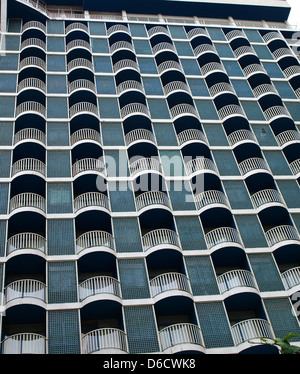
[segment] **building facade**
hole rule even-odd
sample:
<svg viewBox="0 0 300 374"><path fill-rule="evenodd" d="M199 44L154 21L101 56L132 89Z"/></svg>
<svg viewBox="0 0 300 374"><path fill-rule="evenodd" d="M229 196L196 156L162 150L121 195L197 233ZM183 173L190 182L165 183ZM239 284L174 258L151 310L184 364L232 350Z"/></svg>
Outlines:
<svg viewBox="0 0 300 374"><path fill-rule="evenodd" d="M260 337L272 338L300 332L298 304L300 297L300 133L300 69L298 43L299 35L286 21L289 8L285 1L262 1L258 6L246 1L170 2L153 2L153 13L133 3L106 5L109 9L97 9L92 2L41 2L30 0L11 0L1 6L0 101L0 237L1 353L79 354L100 353L276 353L274 347L250 343Z"/></svg>

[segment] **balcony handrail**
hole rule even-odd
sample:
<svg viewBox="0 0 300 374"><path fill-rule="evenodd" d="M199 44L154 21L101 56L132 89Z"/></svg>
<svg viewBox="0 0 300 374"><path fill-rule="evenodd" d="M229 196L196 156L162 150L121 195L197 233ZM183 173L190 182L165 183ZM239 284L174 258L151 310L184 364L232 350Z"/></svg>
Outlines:
<svg viewBox="0 0 300 374"><path fill-rule="evenodd" d="M176 232L170 229L157 229L151 231L144 235L142 237L143 248L144 252L156 246L161 245L167 244L175 246L180 248L179 240L178 236Z"/></svg>
<svg viewBox="0 0 300 374"><path fill-rule="evenodd" d="M256 170L262 169L270 172L269 166L268 165L265 160L259 157L253 157L255 158L250 158L245 160L238 164L239 167L242 174L242 175L246 175L249 172Z"/></svg>
<svg viewBox="0 0 300 374"><path fill-rule="evenodd" d="M15 162L12 166L12 176L13 176L18 173L24 171L34 171L39 173L43 175L44 177L46 174L46 167L44 163L41 160L33 158L24 158Z"/></svg>
<svg viewBox="0 0 300 374"><path fill-rule="evenodd" d="M128 68L132 68L137 71L139 72L139 66L136 61L129 59L124 59L119 61L118 61L113 65L113 69L114 73L116 73L120 71L121 69Z"/></svg>
<svg viewBox="0 0 300 374"><path fill-rule="evenodd" d="M104 231L98 230L93 230L95 231L90 231L83 234L79 236L76 240L77 255L78 254L82 251L82 250L95 247L106 247L112 250L115 250L115 244L113 236L109 233Z"/></svg>
<svg viewBox="0 0 300 374"><path fill-rule="evenodd" d="M282 58L280 57L289 56L294 56L293 52L287 47L282 47L284 48L280 48L272 52L274 57L276 60Z"/></svg>
<svg viewBox="0 0 300 374"><path fill-rule="evenodd" d="M205 239L207 244L208 249L211 249L216 246L220 244L227 243L233 243L241 245L243 245L239 232L234 228L230 227L219 227L221 228L217 228L210 231L205 235Z"/></svg>
<svg viewBox="0 0 300 374"><path fill-rule="evenodd" d="M170 35L169 31L164 27L162 26L155 26L151 27L151 28L147 30L148 34L148 35L150 38L155 35L161 33L162 33L166 35L170 36Z"/></svg>
<svg viewBox="0 0 300 374"><path fill-rule="evenodd" d="M79 67L86 67L93 71L93 63L89 60L85 58L77 58L72 60L67 64L67 68L68 72L70 71L74 68Z"/></svg>
<svg viewBox="0 0 300 374"><path fill-rule="evenodd" d="M45 146L46 142L46 135L41 130L34 128L26 128L19 130L14 136L14 145L21 141L30 139L32 140L36 140L42 142Z"/></svg>
<svg viewBox="0 0 300 374"><path fill-rule="evenodd" d="M24 102L19 104L16 109L16 116L28 111L32 112L36 112L40 114L45 117L46 115L46 110L45 106L38 102L34 101L26 101Z"/></svg>
<svg viewBox="0 0 300 374"><path fill-rule="evenodd" d="M101 134L97 131L93 129L89 128L83 128L76 131L71 135L70 139L71 145L73 145L78 142L82 140L93 140L101 144L102 143L101 138Z"/></svg>
<svg viewBox="0 0 300 374"><path fill-rule="evenodd" d="M21 208L28 208L26 207L41 209L44 213L46 210L46 199L42 196L35 193L27 192L23 193L21 193L15 196L10 200L9 205L9 212L11 212L16 209Z"/></svg>
<svg viewBox="0 0 300 374"><path fill-rule="evenodd" d="M295 75L300 74L300 65L292 65L294 66L290 66L284 69L283 71L287 78L290 78Z"/></svg>
<svg viewBox="0 0 300 374"><path fill-rule="evenodd" d="M181 145L189 141L196 140L198 140L208 144L207 138L206 137L202 131L198 129L186 129L177 134L179 145Z"/></svg>
<svg viewBox="0 0 300 374"><path fill-rule="evenodd" d="M253 89L254 96L257 98L265 94L274 94L278 95L278 92L275 87L271 84L261 84Z"/></svg>
<svg viewBox="0 0 300 374"><path fill-rule="evenodd" d="M201 67L202 74L205 76L212 72L216 72L220 71L226 73L226 71L223 65L224 64L222 64L218 62L209 62L202 66Z"/></svg>
<svg viewBox="0 0 300 374"><path fill-rule="evenodd" d="M229 271L217 277L217 281L220 291L221 295L222 294L237 287L248 287L257 289L257 285L255 279L253 275L250 271L244 270L240 269L242 270L235 270Z"/></svg>
<svg viewBox="0 0 300 374"><path fill-rule="evenodd" d="M118 85L116 89L118 95L128 90L137 90L143 93L144 93L144 89L143 85L139 82L135 80L127 80L129 81L125 81Z"/></svg>
<svg viewBox="0 0 300 374"><path fill-rule="evenodd" d="M165 94L165 95L169 95L171 93L175 91L184 91L188 93L192 93L191 92L188 85L184 82L180 81L172 81L163 87Z"/></svg>
<svg viewBox="0 0 300 374"><path fill-rule="evenodd" d="M145 105L141 103L131 103L126 105L122 108L121 109L121 117L124 118L129 115L134 114L144 114L148 116L150 116L150 114L149 110L146 105Z"/></svg>
<svg viewBox="0 0 300 374"><path fill-rule="evenodd" d="M185 164L185 168L188 176L195 172L208 170L218 173L217 167L216 166L212 160L207 158L202 157L198 157L200 158L193 159L189 161Z"/></svg>
<svg viewBox="0 0 300 374"><path fill-rule="evenodd" d="M150 281L150 289L152 297L154 297L164 292L174 290L183 291L191 293L191 286L188 277L181 273L173 272L169 272L157 276Z"/></svg>
<svg viewBox="0 0 300 374"><path fill-rule="evenodd" d="M260 338L267 338L274 339L274 334L272 330L271 326L269 322L263 319L250 319L239 322L231 327L234 344L237 346L244 342L249 341L253 339Z"/></svg>
<svg viewBox="0 0 300 374"><path fill-rule="evenodd" d="M208 43L206 44L201 44L197 46L193 49L194 53L197 58L201 55L208 52L210 53L212 52L217 54L217 51L214 45Z"/></svg>
<svg viewBox="0 0 300 374"><path fill-rule="evenodd" d="M180 115L191 114L198 117L199 119L199 117L198 113L196 109L193 105L184 103L185 104L178 104L171 108L170 107L170 112L173 119Z"/></svg>
<svg viewBox="0 0 300 374"><path fill-rule="evenodd" d="M102 328L100 329L94 330L86 334L82 338L82 350L84 354L92 353L93 352L100 351L104 349L115 349L123 351L128 352L127 338L125 333L121 330L114 328Z"/></svg>
<svg viewBox="0 0 300 374"><path fill-rule="evenodd" d="M298 232L296 228L290 225L281 225L272 228L265 232L266 239L270 247L281 242L293 240L294 241L300 241L299 233Z"/></svg>
<svg viewBox="0 0 300 374"><path fill-rule="evenodd" d="M29 46L33 46L43 48L41 49L46 50L46 43L42 40L38 38L29 38L25 40L21 43L21 50Z"/></svg>
<svg viewBox="0 0 300 374"><path fill-rule="evenodd" d="M279 203L285 205L284 201L280 194L277 190L273 189L265 189L254 193L251 197L251 199L255 208L258 208L265 204L272 203Z"/></svg>
<svg viewBox="0 0 300 374"><path fill-rule="evenodd" d="M281 274L284 285L287 290L295 286L298 286L300 283L300 267L295 267L286 271Z"/></svg>
<svg viewBox="0 0 300 374"><path fill-rule="evenodd" d="M287 130L282 132L276 136L276 140L278 141L279 146L282 146L287 143L293 141L300 141L300 133L296 130Z"/></svg>
<svg viewBox="0 0 300 374"><path fill-rule="evenodd" d="M267 120L270 121L279 116L282 116L291 118L291 116L289 112L285 107L281 106L274 106L269 108L264 111L264 114Z"/></svg>
<svg viewBox="0 0 300 374"><path fill-rule="evenodd" d="M46 84L41 80L37 78L31 77L30 77L22 80L18 85L18 91L19 93L22 89L29 88L34 88L41 89L45 94L46 90Z"/></svg>
<svg viewBox="0 0 300 374"><path fill-rule="evenodd" d="M31 28L37 28L41 30L45 33L46 33L46 26L41 22L33 20L34 21L29 21L24 24L22 28L22 32L23 32L28 29Z"/></svg>
<svg viewBox="0 0 300 374"><path fill-rule="evenodd" d="M110 276L95 276L80 283L78 287L79 291L79 298L81 302L88 297L93 296L99 294L111 294L118 297L121 297L121 293L120 282L116 279Z"/></svg>
<svg viewBox="0 0 300 374"><path fill-rule="evenodd" d="M171 208L171 205L170 200L166 193L165 193L161 191L148 191L141 194L135 198L135 200L137 211L141 210L145 207L155 205L157 204L166 206L170 208Z"/></svg>
<svg viewBox="0 0 300 374"><path fill-rule="evenodd" d="M39 334L33 333L20 333L8 336L1 342L2 348L2 354L19 354L23 353L28 354L26 353L39 354L46 354L46 349L47 339L43 336Z"/></svg>
<svg viewBox="0 0 300 374"><path fill-rule="evenodd" d="M213 97L221 93L226 93L230 92L231 93L236 94L234 89L230 83L225 82L215 83L212 87L209 88L210 95Z"/></svg>
<svg viewBox="0 0 300 374"><path fill-rule="evenodd" d="M229 42L233 40L233 39L238 37L242 37L247 39L245 32L242 30L231 30L230 32L226 33L226 37Z"/></svg>
<svg viewBox="0 0 300 374"><path fill-rule="evenodd" d="M80 195L74 199L74 211L76 212L81 209L88 207L93 206L93 207L98 206L102 207L108 210L110 210L109 201L108 197L104 194L99 192L87 192Z"/></svg>
<svg viewBox="0 0 300 374"><path fill-rule="evenodd" d="M158 73L161 74L167 70L171 69L175 69L180 71L183 72L182 66L181 66L179 62L171 60L170 60L160 63L157 67Z"/></svg>
<svg viewBox="0 0 300 374"><path fill-rule="evenodd" d="M201 192L194 196L195 203L198 210L202 209L202 208L212 204L221 204L230 207L229 201L224 193L218 190L206 190L208 191Z"/></svg>
<svg viewBox="0 0 300 374"><path fill-rule="evenodd" d="M66 50L68 53L71 49L79 47L80 48L84 48L89 50L90 52L91 50L91 45L86 41L82 39L77 39L69 42L66 46Z"/></svg>
<svg viewBox="0 0 300 374"><path fill-rule="evenodd" d="M113 53L121 49L128 49L134 52L134 48L132 44L130 42L126 41L118 41L116 42L110 46L110 50L112 54Z"/></svg>
<svg viewBox="0 0 300 374"><path fill-rule="evenodd" d="M154 55L158 53L159 52L166 50L170 50L174 52L176 52L174 45L169 42L162 42L157 44L152 47L153 53Z"/></svg>
<svg viewBox="0 0 300 374"><path fill-rule="evenodd" d="M233 115L237 115L241 116L246 117L245 113L243 109L240 105L232 104L230 104L223 107L218 110L218 114L221 120L225 120L226 118L231 116Z"/></svg>
<svg viewBox="0 0 300 374"><path fill-rule="evenodd" d="M110 36L114 33L117 32L125 32L130 35L130 34L129 30L127 26L120 24L116 24L118 25L113 25L108 28L107 31L107 35Z"/></svg>
<svg viewBox="0 0 300 374"><path fill-rule="evenodd" d="M85 158L77 161L72 165L72 176L74 177L78 174L85 171L96 171L100 172L104 175L106 173L105 168L105 164L101 161L103 160L92 158Z"/></svg>
<svg viewBox="0 0 300 374"><path fill-rule="evenodd" d="M242 141L254 141L256 144L257 142L257 141L254 134L253 134L251 130L245 129L239 129L230 134L227 138L230 145L231 146L233 146Z"/></svg>
<svg viewBox="0 0 300 374"><path fill-rule="evenodd" d="M39 299L45 302L46 300L46 286L43 282L33 279L23 279L12 282L6 286L4 290L5 294L5 302L7 303L12 300L19 298L34 298Z"/></svg>
<svg viewBox="0 0 300 374"><path fill-rule="evenodd" d="M77 114L81 114L83 112L87 112L95 114L98 118L99 116L99 114L97 106L95 104L88 102L78 102L70 107L69 112L69 116L72 117Z"/></svg>
<svg viewBox="0 0 300 374"><path fill-rule="evenodd" d="M94 93L96 92L96 88L94 83L87 79L78 79L74 81L70 83L69 82L68 89L69 93L71 93L76 90L79 89L88 89L94 92Z"/></svg>
<svg viewBox="0 0 300 374"><path fill-rule="evenodd" d="M252 54L257 55L253 47L249 46L243 46L239 47L233 51L236 57L236 58L240 58L242 56L246 54Z"/></svg>
<svg viewBox="0 0 300 374"><path fill-rule="evenodd" d="M195 344L204 347L204 344L200 328L197 325L189 323L177 323L179 324L174 324L163 329L159 331L160 341L161 341L162 351L177 345L184 344Z"/></svg>
<svg viewBox="0 0 300 374"><path fill-rule="evenodd" d="M162 167L160 162L156 159L151 157L152 158L140 158L137 160L133 161L130 165L130 170L131 176L133 176L138 173L142 171L152 171L152 170L160 172L162 171Z"/></svg>
<svg viewBox="0 0 300 374"><path fill-rule="evenodd" d="M289 164L291 170L294 175L297 175L300 171L300 158L296 160L295 160Z"/></svg>
<svg viewBox="0 0 300 374"><path fill-rule="evenodd" d="M264 67L260 64L250 64L243 68L243 71L246 77L248 78L251 74L255 73L259 73L263 72L263 73L267 74L267 72Z"/></svg>
<svg viewBox="0 0 300 374"><path fill-rule="evenodd" d="M282 35L275 31L270 31L272 32L269 32L262 36L263 39L265 43L269 43L271 41L275 39L278 39L285 40Z"/></svg>
<svg viewBox="0 0 300 374"><path fill-rule="evenodd" d="M9 254L16 250L38 250L44 253L46 252L46 239L42 236L38 234L34 233L27 232L23 233L16 234L8 239L7 244L7 254Z"/></svg>
<svg viewBox="0 0 300 374"><path fill-rule="evenodd" d="M154 135L151 131L146 129L140 128L141 129L136 129L131 131L125 135L125 142L126 146L127 146L135 141L142 140L147 140L152 142L156 145L156 141Z"/></svg>
<svg viewBox="0 0 300 374"><path fill-rule="evenodd" d="M88 32L88 28L85 24L78 22L74 22L72 23L65 28L65 34L67 34L72 31L75 30L81 30L86 32L87 34Z"/></svg>
<svg viewBox="0 0 300 374"><path fill-rule="evenodd" d="M25 67L28 66L40 67L41 68L44 70L46 70L46 62L42 59L38 57L34 56L30 56L22 59L19 64L19 68L20 70Z"/></svg>
<svg viewBox="0 0 300 374"><path fill-rule="evenodd" d="M196 27L192 29L187 33L188 38L191 39L196 36L204 36L209 37L208 33L205 29L198 27Z"/></svg>

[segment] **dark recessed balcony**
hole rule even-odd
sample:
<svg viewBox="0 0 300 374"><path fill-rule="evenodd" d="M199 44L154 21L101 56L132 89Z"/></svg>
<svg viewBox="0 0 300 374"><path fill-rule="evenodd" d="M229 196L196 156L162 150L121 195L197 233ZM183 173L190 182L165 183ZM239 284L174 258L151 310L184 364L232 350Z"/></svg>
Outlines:
<svg viewBox="0 0 300 374"><path fill-rule="evenodd" d="M26 332L28 333L24 333L14 334L7 337L1 342L2 350L2 354L46 354L47 350L47 339L42 335L34 333Z"/></svg>
<svg viewBox="0 0 300 374"><path fill-rule="evenodd" d="M115 252L115 242L113 236L109 233L105 231L97 230L93 230L95 231L90 231L83 234L79 236L76 240L76 246L77 254L85 250L90 250L95 251L100 250L107 250L110 252Z"/></svg>
<svg viewBox="0 0 300 374"><path fill-rule="evenodd" d="M89 300L87 299L91 299L95 300L95 298L101 299L102 298L116 300L120 301L121 297L121 289L119 281L113 277L107 276L97 276L87 279L79 284L78 289L80 302Z"/></svg>
<svg viewBox="0 0 300 374"><path fill-rule="evenodd" d="M35 233L26 232L22 233L16 234L9 238L7 242L7 256L15 251L19 251L31 253L36 251L40 251L40 252L45 254L46 252L46 239L42 236Z"/></svg>
<svg viewBox="0 0 300 374"><path fill-rule="evenodd" d="M222 274L222 275L218 276L217 281L220 291L221 294L225 294L233 290L233 291L237 291L236 289L243 288L241 289L247 288L251 288L257 291L258 291L258 287L254 277L252 273L250 271L242 270L233 270Z"/></svg>
<svg viewBox="0 0 300 374"><path fill-rule="evenodd" d="M242 343L252 341L256 339L260 342L259 338L269 339L273 340L275 337L272 328L270 324L267 320L261 319L248 319L250 320L245 320L238 323L232 326L231 329L234 342L235 345L238 346Z"/></svg>
<svg viewBox="0 0 300 374"><path fill-rule="evenodd" d="M205 239L208 249L216 249L216 247L230 246L234 246L243 247L243 244L239 233L235 228L231 227L220 227L210 231L205 235Z"/></svg>
<svg viewBox="0 0 300 374"><path fill-rule="evenodd" d="M83 31L87 33L88 35L88 28L85 24L78 22L74 22L70 24L65 28L65 33L66 35L73 31Z"/></svg>
<svg viewBox="0 0 300 374"><path fill-rule="evenodd" d="M110 353L113 352L116 354L124 353L128 353L127 337L124 331L114 328L103 328L94 330L86 334L82 337L82 353L86 354L106 352L109 350Z"/></svg>
<svg viewBox="0 0 300 374"><path fill-rule="evenodd" d="M22 32L23 32L30 29L37 29L45 33L46 33L46 26L42 23L38 21L32 20L34 21L29 21L24 24L22 28Z"/></svg>

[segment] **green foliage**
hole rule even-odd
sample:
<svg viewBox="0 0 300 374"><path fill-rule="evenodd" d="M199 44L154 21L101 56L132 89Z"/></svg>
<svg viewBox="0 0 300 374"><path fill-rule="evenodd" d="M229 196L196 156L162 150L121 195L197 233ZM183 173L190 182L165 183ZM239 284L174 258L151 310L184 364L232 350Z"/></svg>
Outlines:
<svg viewBox="0 0 300 374"><path fill-rule="evenodd" d="M293 354L300 353L300 347L296 346L290 344L288 340L294 337L299 337L299 334L289 333L283 338L275 338L271 343L270 341L263 338L259 338L263 343L264 344L276 346L279 348L282 354Z"/></svg>

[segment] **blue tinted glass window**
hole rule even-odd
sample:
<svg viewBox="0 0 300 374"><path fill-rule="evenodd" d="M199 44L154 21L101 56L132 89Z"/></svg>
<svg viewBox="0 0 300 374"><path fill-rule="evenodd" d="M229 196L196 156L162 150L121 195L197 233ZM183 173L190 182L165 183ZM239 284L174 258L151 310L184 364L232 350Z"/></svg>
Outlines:
<svg viewBox="0 0 300 374"><path fill-rule="evenodd" d="M47 33L50 34L64 34L65 31L64 27L64 23L63 21L49 20L47 22Z"/></svg>
<svg viewBox="0 0 300 374"><path fill-rule="evenodd" d="M102 22L89 22L89 27L91 36L92 35L106 35L106 28L104 23Z"/></svg>
<svg viewBox="0 0 300 374"><path fill-rule="evenodd" d="M65 50L65 41L63 37L52 37L48 36L47 39L47 51L50 52L64 52Z"/></svg>
<svg viewBox="0 0 300 374"><path fill-rule="evenodd" d="M47 70L52 71L65 71L66 67L65 66L65 56L57 55L47 55Z"/></svg>
<svg viewBox="0 0 300 374"><path fill-rule="evenodd" d="M214 105L212 101L208 100L195 100L195 103L197 107L198 111L199 114L201 119L208 119L219 120L219 117L217 113Z"/></svg>
<svg viewBox="0 0 300 374"><path fill-rule="evenodd" d="M194 53L191 47L190 43L186 42L182 42L176 41L174 43L177 50L178 55L181 56L194 56Z"/></svg>
<svg viewBox="0 0 300 374"><path fill-rule="evenodd" d="M147 37L148 35L146 31L145 26L141 24L130 24L130 29L132 36L141 37Z"/></svg>
<svg viewBox="0 0 300 374"><path fill-rule="evenodd" d="M228 44L215 43L214 45L217 50L218 53L221 58L224 57L230 57L234 58L235 57L231 49Z"/></svg>
<svg viewBox="0 0 300 374"><path fill-rule="evenodd" d="M92 38L91 41L92 51L95 53L109 53L109 49L108 44L106 39L100 39Z"/></svg>
<svg viewBox="0 0 300 374"><path fill-rule="evenodd" d="M18 66L18 59L19 59L17 54L9 54L5 55L1 55L0 58L0 69L3 70L17 70Z"/></svg>
<svg viewBox="0 0 300 374"><path fill-rule="evenodd" d="M259 120L264 121L265 119L265 118L261 110L259 105L255 102L251 101L245 101L241 103L247 116L249 120Z"/></svg>
<svg viewBox="0 0 300 374"><path fill-rule="evenodd" d="M152 50L151 48L148 40L139 40L135 39L134 41L134 45L136 53L139 54L152 54Z"/></svg>
<svg viewBox="0 0 300 374"><path fill-rule="evenodd" d="M142 74L157 74L157 70L155 61L153 58L149 58L139 57L138 60L139 66Z"/></svg>
<svg viewBox="0 0 300 374"><path fill-rule="evenodd" d="M277 82L273 82L278 92L282 98L291 98L295 99L296 97L296 96L293 90L288 82L278 81Z"/></svg>
<svg viewBox="0 0 300 374"><path fill-rule="evenodd" d="M47 116L50 118L67 118L68 116L68 107L67 100L66 98L58 97L48 97L47 100Z"/></svg>
<svg viewBox="0 0 300 374"><path fill-rule="evenodd" d="M254 97L253 93L247 81L243 80L233 80L231 81L232 85L233 85L238 97Z"/></svg>
<svg viewBox="0 0 300 374"><path fill-rule="evenodd" d="M222 61L225 68L229 76L240 76L240 77L244 76L243 72L240 67L238 63L235 61Z"/></svg>
<svg viewBox="0 0 300 374"><path fill-rule="evenodd" d="M224 41L227 40L221 28L208 27L207 30L208 31L210 35L213 40L220 40Z"/></svg>
<svg viewBox="0 0 300 374"><path fill-rule="evenodd" d="M202 75L198 64L196 60L192 59L181 59L181 61L185 74L190 75Z"/></svg>
<svg viewBox="0 0 300 374"><path fill-rule="evenodd" d="M98 76L97 78L96 76L97 93L100 94L115 94L116 92L114 78L110 76Z"/></svg>
<svg viewBox="0 0 300 374"><path fill-rule="evenodd" d="M93 57L94 61L94 64L95 72L112 72L112 66L110 57L104 56L95 56Z"/></svg>
<svg viewBox="0 0 300 374"><path fill-rule="evenodd" d="M162 118L166 119L170 118L170 116L166 100L162 99L148 99L149 111L150 109L151 116L153 119L157 119Z"/></svg>
<svg viewBox="0 0 300 374"><path fill-rule="evenodd" d="M187 36L185 31L183 27L181 26L177 26L169 25L169 30L173 38L183 39L187 39Z"/></svg>
<svg viewBox="0 0 300 374"><path fill-rule="evenodd" d="M144 77L143 80L143 84L147 95L163 95L163 91L160 79L158 78L154 78Z"/></svg>
<svg viewBox="0 0 300 374"><path fill-rule="evenodd" d="M265 68L267 72L271 78L283 78L284 76L280 68L277 64L277 63L268 62L264 62L263 65Z"/></svg>
<svg viewBox="0 0 300 374"><path fill-rule="evenodd" d="M193 95L196 96L209 96L208 88L207 87L204 79L190 78L188 78L188 83L192 92Z"/></svg>
<svg viewBox="0 0 300 374"><path fill-rule="evenodd" d="M0 74L0 92L16 92L16 80L17 76L14 74Z"/></svg>
<svg viewBox="0 0 300 374"><path fill-rule="evenodd" d="M118 100L114 98L100 98L99 100L99 104L100 116L103 118L119 118L120 116L118 102Z"/></svg>
<svg viewBox="0 0 300 374"><path fill-rule="evenodd" d="M47 92L50 93L66 93L66 79L65 75L48 75L47 78Z"/></svg>

